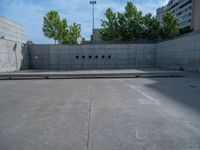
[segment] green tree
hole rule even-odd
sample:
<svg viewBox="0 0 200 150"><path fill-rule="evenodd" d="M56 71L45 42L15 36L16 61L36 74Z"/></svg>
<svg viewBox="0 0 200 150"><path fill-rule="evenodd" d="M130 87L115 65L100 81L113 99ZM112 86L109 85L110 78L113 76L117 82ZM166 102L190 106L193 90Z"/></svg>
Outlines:
<svg viewBox="0 0 200 150"><path fill-rule="evenodd" d="M80 24L78 24L74 23L73 25L69 26L69 42L68 43L72 44L76 43L78 37L79 39L80 36L81 28Z"/></svg>
<svg viewBox="0 0 200 150"><path fill-rule="evenodd" d="M75 23L72 25L68 26L67 20L65 19L61 20L59 15L57 11L51 11L47 13L47 14L44 18L43 28L43 32L45 36L51 39L53 39L59 43L66 44L75 44L78 37L80 37L81 29L81 25Z"/></svg>
<svg viewBox="0 0 200 150"><path fill-rule="evenodd" d="M142 17L142 13L139 11L137 9L133 4L132 2L127 2L127 6L125 8L125 12L123 13L116 12L118 13L113 12L111 8L107 9L106 13L105 14L106 20L102 20L102 24L103 30L99 32L103 40L107 41L118 40L125 41L129 41L137 39L140 37L142 30L142 25L143 21Z"/></svg>
<svg viewBox="0 0 200 150"><path fill-rule="evenodd" d="M100 31L100 34L103 40L108 41L117 40L119 38L118 33L118 17L117 13L114 13L111 8L109 8L106 10L105 17L106 15L106 20L102 20L102 24L103 30Z"/></svg>
<svg viewBox="0 0 200 150"><path fill-rule="evenodd" d="M168 12L169 13L166 13L163 17L163 24L161 30L161 37L164 39L172 38L178 35L179 33L178 24L179 22L177 18L175 18L173 14Z"/></svg>
<svg viewBox="0 0 200 150"><path fill-rule="evenodd" d="M143 29L143 33L142 35L143 39L151 40L155 40L159 38L160 36L160 32L161 26L159 21L153 16L151 15L153 14L148 13L150 14L145 15L143 18L144 22Z"/></svg>
<svg viewBox="0 0 200 150"><path fill-rule="evenodd" d="M43 30L44 36L49 37L47 38L53 39L55 40L55 44L56 42L59 38L58 39L59 35L59 31L60 21L60 17L57 11L51 11L49 12L48 12L46 16L44 18L43 26Z"/></svg>
<svg viewBox="0 0 200 150"><path fill-rule="evenodd" d="M132 2L127 2L127 6L125 7L125 11L123 15L124 17L125 22L119 25L122 27L123 31L122 40L125 41L129 41L139 39L141 35L142 31L142 26L143 22L142 13L139 11L137 9Z"/></svg>
<svg viewBox="0 0 200 150"><path fill-rule="evenodd" d="M106 13L105 14L106 19L102 20L102 24L103 30L99 32L103 40L107 41L111 41L115 40L120 41L131 41L140 39L155 40L161 37L161 38L165 39L168 38L172 38L178 35L179 34L178 23L178 19L177 19L170 13L166 13L163 17L163 22L165 23L161 24L152 14L148 14L144 16L143 16L141 12L137 10L136 6L131 2L127 2L127 4L123 13L117 12L113 12L111 8L107 9Z"/></svg>
<svg viewBox="0 0 200 150"><path fill-rule="evenodd" d="M80 34L81 30L81 26L79 24L73 23L73 25L71 25L67 28L67 26L65 26L65 29L68 29L66 30L65 34L62 34L61 41L62 44L75 44L77 40L77 37L78 39L81 35Z"/></svg>
<svg viewBox="0 0 200 150"><path fill-rule="evenodd" d="M59 43L63 43L64 45L64 40L67 35L68 37L68 24L66 19L62 19L64 20L60 20L58 27L58 34L57 38Z"/></svg>

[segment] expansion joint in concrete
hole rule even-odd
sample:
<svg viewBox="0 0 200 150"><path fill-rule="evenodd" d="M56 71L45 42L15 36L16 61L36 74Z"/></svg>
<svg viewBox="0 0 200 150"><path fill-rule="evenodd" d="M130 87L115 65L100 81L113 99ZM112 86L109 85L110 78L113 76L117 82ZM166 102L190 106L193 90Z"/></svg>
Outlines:
<svg viewBox="0 0 200 150"><path fill-rule="evenodd" d="M93 93L93 89L91 84L90 89L90 98L89 105L88 114L89 114L88 121L88 127L87 142L87 150L91 149L89 148L90 144L90 139L91 125L91 119L92 107Z"/></svg>

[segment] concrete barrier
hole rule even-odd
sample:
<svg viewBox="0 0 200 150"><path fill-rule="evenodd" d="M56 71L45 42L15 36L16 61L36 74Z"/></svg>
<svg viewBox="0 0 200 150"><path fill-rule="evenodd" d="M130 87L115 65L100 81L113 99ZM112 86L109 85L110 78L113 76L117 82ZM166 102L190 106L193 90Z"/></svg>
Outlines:
<svg viewBox="0 0 200 150"><path fill-rule="evenodd" d="M29 69L29 57L27 45L23 44L24 43L10 41L8 40L0 39L0 72L7 72L14 71L18 70Z"/></svg>
<svg viewBox="0 0 200 150"><path fill-rule="evenodd" d="M104 69L114 69L149 68L155 68L155 44L113 44L105 45L100 45L30 45L31 63L31 69L40 69L63 70L83 70Z"/></svg>
<svg viewBox="0 0 200 150"><path fill-rule="evenodd" d="M4 72L11 71L27 69L52 70L85 70L108 69L124 69L147 68L160 68L178 70L184 70L189 71L200 72L200 32L196 32L171 40L155 44L106 44L84 45L40 45L36 44L30 45L25 45L21 43L4 40L0 38L0 72Z"/></svg>
<svg viewBox="0 0 200 150"><path fill-rule="evenodd" d="M156 46L156 67L159 68L169 69L178 70L183 70L187 71L200 72L200 33L195 33L197 34L191 34L188 36L186 36L172 40L166 41L167 42L158 43Z"/></svg>

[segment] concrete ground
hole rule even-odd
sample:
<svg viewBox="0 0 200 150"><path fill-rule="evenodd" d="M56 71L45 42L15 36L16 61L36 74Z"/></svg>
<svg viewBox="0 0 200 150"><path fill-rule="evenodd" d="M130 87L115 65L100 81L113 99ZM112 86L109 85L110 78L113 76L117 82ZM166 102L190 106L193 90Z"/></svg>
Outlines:
<svg viewBox="0 0 200 150"><path fill-rule="evenodd" d="M185 77L175 78L144 78L122 79L75 79L69 80L65 79L51 80L0 80L0 150L200 150L200 75L189 74Z"/></svg>

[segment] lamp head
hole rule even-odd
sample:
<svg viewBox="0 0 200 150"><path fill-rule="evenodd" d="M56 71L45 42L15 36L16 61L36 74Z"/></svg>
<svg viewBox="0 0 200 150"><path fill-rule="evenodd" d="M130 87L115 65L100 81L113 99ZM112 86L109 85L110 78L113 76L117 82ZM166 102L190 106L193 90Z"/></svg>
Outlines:
<svg viewBox="0 0 200 150"><path fill-rule="evenodd" d="M91 2L89 3L93 5L97 3L96 0L92 0L93 1L89 1Z"/></svg>

